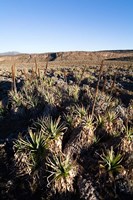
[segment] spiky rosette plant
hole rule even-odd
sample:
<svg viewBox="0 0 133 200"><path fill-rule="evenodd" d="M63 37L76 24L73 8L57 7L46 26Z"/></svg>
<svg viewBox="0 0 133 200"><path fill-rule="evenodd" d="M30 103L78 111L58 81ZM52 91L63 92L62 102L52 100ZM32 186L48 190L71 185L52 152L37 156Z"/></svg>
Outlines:
<svg viewBox="0 0 133 200"><path fill-rule="evenodd" d="M71 97L75 103L78 101L79 95L79 91L80 89L78 85L72 85L74 86L69 86L68 89L68 93L69 97Z"/></svg>
<svg viewBox="0 0 133 200"><path fill-rule="evenodd" d="M105 129L106 123L106 113L102 114L95 115L96 123L96 128L101 131Z"/></svg>
<svg viewBox="0 0 133 200"><path fill-rule="evenodd" d="M81 119L82 119L87 116L87 110L83 105L79 106L77 105L76 104L75 109L76 107L75 114L77 114L77 116Z"/></svg>
<svg viewBox="0 0 133 200"><path fill-rule="evenodd" d="M51 91L45 91L44 98L47 103L52 106L54 106L56 104L56 100L54 94L52 93L49 92Z"/></svg>
<svg viewBox="0 0 133 200"><path fill-rule="evenodd" d="M104 116L99 114L99 115L96 116L96 125L98 129L103 129L105 125L105 117Z"/></svg>
<svg viewBox="0 0 133 200"><path fill-rule="evenodd" d="M117 113L114 111L108 111L106 114L105 119L106 117L105 124L105 129L107 132L108 133L112 135L115 133L116 129L116 128L118 117Z"/></svg>
<svg viewBox="0 0 133 200"><path fill-rule="evenodd" d="M112 177L116 174L120 172L123 168L122 164L123 156L119 153L115 154L114 149L113 151L113 146L110 147L112 148L105 153L107 154L103 153L103 155L100 155L101 159L100 165L100 169L104 169L106 171L104 172L110 173L108 174Z"/></svg>
<svg viewBox="0 0 133 200"><path fill-rule="evenodd" d="M70 130L74 128L74 117L73 113L69 113L71 114L68 113L66 114L64 114L65 123L66 125Z"/></svg>
<svg viewBox="0 0 133 200"><path fill-rule="evenodd" d="M23 107L24 105L27 109L36 108L39 104L43 103L41 101L41 96L38 91L37 89L36 91L36 87L32 86L34 87L29 88L25 87L21 90L21 92L23 96L23 102L22 100Z"/></svg>
<svg viewBox="0 0 133 200"><path fill-rule="evenodd" d="M57 120L56 119L54 120L49 116L50 117L39 119L41 120L38 120L37 124L39 125L41 129L40 130L42 134L43 134L46 139L46 141L50 150L54 152L60 152L62 148L62 141L63 135L65 131L67 128L64 123L60 123L61 119L59 116Z"/></svg>
<svg viewBox="0 0 133 200"><path fill-rule="evenodd" d="M25 112L26 110L24 105L23 104L24 98L22 93L20 92L14 92L13 90L9 92L9 102L11 106L11 113L15 114L17 116L25 117L26 112Z"/></svg>
<svg viewBox="0 0 133 200"><path fill-rule="evenodd" d="M118 101L112 98L112 96L106 94L99 91L98 95L96 99L95 106L95 112L96 114L100 114L104 113L108 110L113 108L114 107L118 104Z"/></svg>
<svg viewBox="0 0 133 200"><path fill-rule="evenodd" d="M93 117L90 115L88 116L84 119L82 123L83 127L83 133L82 133L86 139L85 140L87 145L93 143L94 139L94 133L95 127L94 126Z"/></svg>
<svg viewBox="0 0 133 200"><path fill-rule="evenodd" d="M129 141L133 142L133 127L131 126L130 128L127 124L127 126L125 126L125 130L126 136Z"/></svg>
<svg viewBox="0 0 133 200"><path fill-rule="evenodd" d="M24 111L28 111L28 110L36 112L37 110L38 112L38 108L42 107L44 103L43 102L44 98L40 92L39 92L37 88L38 82L38 80L35 80L31 82L30 83L28 79L24 84L20 91L18 92L11 91L9 94L9 100L10 100L13 111L20 113L20 111L24 113Z"/></svg>
<svg viewBox="0 0 133 200"><path fill-rule="evenodd" d="M88 114L87 110L83 105L79 106L81 105L76 105L75 103L74 107L73 107L71 112L73 113L74 117L74 127L80 126L81 125L83 120L85 119Z"/></svg>
<svg viewBox="0 0 133 200"><path fill-rule="evenodd" d="M73 129L71 133L71 136L64 150L64 152L69 153L69 154L78 156L80 153L80 152L83 148L87 148L92 144L94 143L94 131L95 129L93 119L91 116L86 116L82 121L82 123L78 126Z"/></svg>
<svg viewBox="0 0 133 200"><path fill-rule="evenodd" d="M127 153L132 154L133 150L133 127L131 126L129 127L128 123L125 127L124 125L124 136L122 140L121 147L121 149L125 152L129 152Z"/></svg>
<svg viewBox="0 0 133 200"><path fill-rule="evenodd" d="M30 129L29 131L29 135L25 138L24 139L21 137L15 141L14 146L16 151L15 156L16 162L17 160L17 166L18 164L20 174L22 174L26 173L31 174L32 172L33 171L43 166L43 162L44 162L47 150L46 149L46 144L45 139L42 133L33 133Z"/></svg>
<svg viewBox="0 0 133 200"><path fill-rule="evenodd" d="M48 168L47 169L50 175L47 178L47 182L48 182L47 186L50 187L52 184L53 189L58 190L56 191L62 192L71 191L71 193L74 189L73 186L73 182L78 170L76 163L73 162L68 154L66 155L62 153L57 154L59 155L53 154L52 157L47 157L47 161L46 164Z"/></svg>
<svg viewBox="0 0 133 200"><path fill-rule="evenodd" d="M16 109L22 105L23 96L22 95L20 92L14 92L13 90L9 92L9 100L11 103L13 108Z"/></svg>

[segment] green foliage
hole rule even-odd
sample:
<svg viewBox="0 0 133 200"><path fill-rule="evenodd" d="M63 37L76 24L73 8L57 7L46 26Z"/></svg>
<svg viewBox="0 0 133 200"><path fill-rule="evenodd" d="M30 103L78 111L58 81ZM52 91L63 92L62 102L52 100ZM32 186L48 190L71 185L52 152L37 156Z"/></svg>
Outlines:
<svg viewBox="0 0 133 200"><path fill-rule="evenodd" d="M87 114L87 111L83 105L81 106L76 105L75 114L81 119L86 116L87 116L88 112Z"/></svg>
<svg viewBox="0 0 133 200"><path fill-rule="evenodd" d="M80 89L78 85L72 85L74 86L69 86L68 89L68 95L73 98L74 102L77 102L79 97L79 91Z"/></svg>
<svg viewBox="0 0 133 200"><path fill-rule="evenodd" d="M102 156L100 156L102 160L100 167L106 169L107 171L108 172L112 175L115 173L119 172L122 168L121 161L122 163L123 157L122 155L118 153L115 155L115 153L113 149L113 148L112 146L110 151L109 149L105 155L104 152Z"/></svg>
<svg viewBox="0 0 133 200"><path fill-rule="evenodd" d="M54 94L47 91L45 91L44 96L45 101L50 105L53 105L54 106L56 102Z"/></svg>
<svg viewBox="0 0 133 200"><path fill-rule="evenodd" d="M38 91L37 92L33 86L32 90L30 90L27 88L23 88L22 92L23 98L22 104L26 107L29 108L34 108L38 106L36 105L38 105L40 101L39 102L40 98L40 94L39 96Z"/></svg>
<svg viewBox="0 0 133 200"><path fill-rule="evenodd" d="M106 116L107 120L109 123L113 123L117 118L117 116L116 112L112 111L108 111Z"/></svg>
<svg viewBox="0 0 133 200"><path fill-rule="evenodd" d="M125 128L126 137L127 137L129 141L133 141L133 127L129 127L128 125L126 126L125 126L124 130Z"/></svg>
<svg viewBox="0 0 133 200"><path fill-rule="evenodd" d="M26 81L26 83L23 87L20 92L16 92L12 91L9 93L9 98L12 105L12 106L16 108L17 107L23 106L29 109L31 108L35 108L39 105L41 97L41 95L36 88L37 87L33 84L29 85L26 85L30 83L29 82L27 83Z"/></svg>
<svg viewBox="0 0 133 200"><path fill-rule="evenodd" d="M53 169L53 171L51 171L52 175L54 175L54 179L59 179L61 177L66 178L68 175L71 168L71 164L70 166L69 161L67 158L63 163L61 160L61 156L56 156L56 154L53 158L53 160L49 160L51 159L47 158L48 163L47 164L49 167Z"/></svg>
<svg viewBox="0 0 133 200"><path fill-rule="evenodd" d="M46 164L49 168L48 172L50 173L50 174L47 179L48 181L48 185L55 180L61 179L62 178L66 180L67 177L70 176L70 173L72 169L73 165L71 161L70 162L70 157L67 155L66 157L64 154L60 153L60 155L53 155L51 159L51 157L47 157L47 161Z"/></svg>
<svg viewBox="0 0 133 200"><path fill-rule="evenodd" d="M68 114L64 114L65 121L68 128L73 128L74 124L74 117L72 113L71 114L67 113Z"/></svg>
<svg viewBox="0 0 133 200"><path fill-rule="evenodd" d="M94 135L93 140L93 144L96 145L100 142L101 138L99 138L99 136Z"/></svg>
<svg viewBox="0 0 133 200"><path fill-rule="evenodd" d="M66 128L65 124L61 123L60 122L61 118L59 116L58 119L53 121L54 120L50 117L46 117L48 118L42 118L39 120L38 120L37 124L41 127L41 131L44 135L47 140L55 139L64 134L64 132L66 129Z"/></svg>
<svg viewBox="0 0 133 200"><path fill-rule="evenodd" d="M96 123L98 128L103 128L105 123L105 120L103 116L99 114L100 115L96 116Z"/></svg>
<svg viewBox="0 0 133 200"><path fill-rule="evenodd" d="M84 118L83 123L84 127L88 129L94 130L94 125L93 118L90 114L88 117L88 115Z"/></svg>
<svg viewBox="0 0 133 200"><path fill-rule="evenodd" d="M22 152L23 154L23 152L27 153L29 159L29 163L35 168L39 166L45 157L46 151L46 146L45 139L43 135L44 134L38 133L33 133L30 129L29 132L29 137L27 137L24 139L20 138L17 140L16 141L14 145L17 150L17 152Z"/></svg>
<svg viewBox="0 0 133 200"><path fill-rule="evenodd" d="M13 90L9 92L9 99L12 104L14 107L18 107L22 105L23 97L21 93L19 92L14 92Z"/></svg>

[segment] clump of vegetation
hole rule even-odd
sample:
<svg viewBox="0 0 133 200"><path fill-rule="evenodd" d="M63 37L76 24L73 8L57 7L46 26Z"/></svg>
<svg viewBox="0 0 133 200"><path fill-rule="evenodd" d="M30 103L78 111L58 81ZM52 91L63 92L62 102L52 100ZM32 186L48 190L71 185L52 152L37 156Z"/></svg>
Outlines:
<svg viewBox="0 0 133 200"><path fill-rule="evenodd" d="M102 160L101 164L100 165L101 168L104 168L112 177L114 174L115 173L121 172L120 171L122 168L121 161L122 163L123 158L121 154L117 153L117 155L115 155L115 153L113 149L113 146L111 146L111 150L107 150L109 151L105 154L104 152L103 155L100 156Z"/></svg>
<svg viewBox="0 0 133 200"><path fill-rule="evenodd" d="M125 104L120 100L120 94L123 90L119 82L117 76L120 72L120 77L124 78L124 75L119 68L115 67L115 72L112 71L108 72L103 61L99 69L85 65L80 68L78 67L74 69L58 67L57 70L49 67L47 62L44 70L40 69L35 59L35 68L28 71L24 71L21 77L22 82L21 87L17 87L17 70L14 65L12 68L12 90L8 93L6 105L0 104L0 123L7 122L6 128L0 129L11 131L11 134L4 144L5 146L1 152L5 152L4 157L4 161L9 177L0 177L3 186L0 186L2 191L1 194L4 200L4 191L8 200L14 198L19 199L29 198L48 199L83 199L81 198L90 199L91 193L99 195L101 199L112 199L116 197L121 200L123 194L131 197L133 193L132 175L133 165L133 160L132 156L133 152L133 121L132 117L133 111L132 101ZM12 181L12 184L8 185L8 179ZM17 190L21 191L18 195Z"/></svg>
<svg viewBox="0 0 133 200"><path fill-rule="evenodd" d="M29 135L27 135L24 139L21 137L14 142L15 153L16 165L18 168L18 175L31 174L32 174L32 172L43 166L44 166L44 162L47 152L47 144L46 144L44 136L40 133L33 133L30 129L29 131Z"/></svg>
<svg viewBox="0 0 133 200"><path fill-rule="evenodd" d="M74 190L73 186L73 182L75 177L77 174L77 167L75 163L71 161L70 155L66 155L61 153L58 155L54 154L51 159L51 157L49 157L48 156L47 161L46 165L48 166L48 170L47 170L50 174L47 179L48 181L48 186L50 186L50 184L54 184L54 189L56 189L60 192L72 191Z"/></svg>

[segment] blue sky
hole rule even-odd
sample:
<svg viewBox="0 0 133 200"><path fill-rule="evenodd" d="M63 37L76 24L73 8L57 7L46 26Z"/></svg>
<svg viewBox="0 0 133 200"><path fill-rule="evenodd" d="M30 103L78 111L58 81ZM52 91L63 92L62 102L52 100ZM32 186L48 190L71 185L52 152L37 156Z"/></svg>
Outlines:
<svg viewBox="0 0 133 200"><path fill-rule="evenodd" d="M76 50L89 51L99 50L120 49L133 49L133 0L0 0L0 52L15 51L30 53L52 52L61 51L72 51Z"/></svg>

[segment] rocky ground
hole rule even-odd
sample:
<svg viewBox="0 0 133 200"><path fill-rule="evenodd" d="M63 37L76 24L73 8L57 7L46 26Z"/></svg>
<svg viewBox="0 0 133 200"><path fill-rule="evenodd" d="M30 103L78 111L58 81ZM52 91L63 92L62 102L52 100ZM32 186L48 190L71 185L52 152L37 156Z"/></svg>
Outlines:
<svg viewBox="0 0 133 200"><path fill-rule="evenodd" d="M133 156L133 117L133 109L132 105L133 93L133 65L129 62L104 62L103 66L100 64L102 59L97 60L97 65L91 64L92 60L85 60L86 53L83 53L84 57L83 62L69 59L77 56L73 53L58 55L53 54L57 60L47 62L47 55L38 57L28 55L18 56L16 60L22 61L22 67L16 62L16 67L11 69L8 58L8 62L1 58L0 83L0 183L0 199L82 199L94 199L98 200L107 199L119 199L124 200L133 198ZM34 151L22 149L26 142L32 142L29 133L30 128L36 134L42 136L42 141L47 144L42 147L47 152L46 156L35 170L33 166L36 160L33 161L30 156ZM47 118L49 115L53 121L59 122L59 125L63 124L62 130L58 137L47 137ZM56 156L61 157L61 161L64 172L60 174L59 179L49 179L49 174L52 169L51 166L54 165L54 175L57 166L59 172L58 163L56 167L53 162ZM111 161L111 156L119 161L113 160L115 168L111 162L111 169L107 161L107 155ZM68 169L63 166L69 154L70 165ZM39 118L43 124L44 130L35 125ZM21 140L21 152L18 151L15 143L19 144ZM13 82L15 76L16 93ZM110 58L114 57L114 52L108 57ZM120 57L121 52L117 52L118 57ZM40 160L42 154L37 154ZM104 52L104 53L107 58L108 52ZM33 150L37 153L37 148ZM93 53L89 56L94 57ZM45 63L42 62L45 57ZM64 56L65 60L61 61ZM13 60L10 64L14 64ZM65 172L66 168L69 171ZM4 63L6 67L3 68Z"/></svg>

